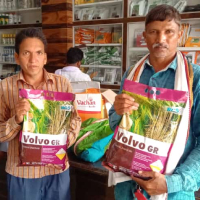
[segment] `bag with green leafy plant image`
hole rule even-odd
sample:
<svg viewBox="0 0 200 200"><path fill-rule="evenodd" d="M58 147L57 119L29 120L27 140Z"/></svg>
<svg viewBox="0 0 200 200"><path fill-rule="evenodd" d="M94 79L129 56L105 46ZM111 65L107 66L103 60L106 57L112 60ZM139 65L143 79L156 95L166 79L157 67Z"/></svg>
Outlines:
<svg viewBox="0 0 200 200"><path fill-rule="evenodd" d="M132 112L132 114L127 113L123 115L121 120L115 131L112 141L106 156L105 164L114 171L118 172L120 171L130 175L139 176L138 171L154 171L164 173L169 154L174 142L182 115L184 109L188 98L188 93L184 91L152 87L139 83L133 81L125 80L122 93L128 94L135 99L135 102L139 103L138 110Z"/></svg>
<svg viewBox="0 0 200 200"><path fill-rule="evenodd" d="M24 117L23 125L23 129L20 135L20 157L21 165L28 166L33 166L50 164L54 164L59 166L65 169L65 165L67 156L66 152L67 148L67 136L70 125L71 112L73 111L73 102L75 98L74 94L70 93L58 92L54 92L42 90L21 89L19 92L20 97L28 100L30 104L30 111Z"/></svg>
<svg viewBox="0 0 200 200"><path fill-rule="evenodd" d="M78 136L73 148L75 155L84 160L90 162L95 162L99 160L105 153L110 143L113 136L113 132L110 128L109 124L109 120L105 118L106 119L89 118L82 123L80 133L79 131L79 136Z"/></svg>

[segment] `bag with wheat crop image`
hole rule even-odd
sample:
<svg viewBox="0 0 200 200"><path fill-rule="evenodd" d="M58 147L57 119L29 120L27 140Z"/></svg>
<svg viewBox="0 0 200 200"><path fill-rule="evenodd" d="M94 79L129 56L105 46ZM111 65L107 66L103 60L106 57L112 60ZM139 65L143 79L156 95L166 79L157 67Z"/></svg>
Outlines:
<svg viewBox="0 0 200 200"><path fill-rule="evenodd" d="M155 171L160 173L164 173L169 155L175 139L182 115L184 109L188 98L188 93L184 91L154 87L128 80L125 80L122 92L129 95L135 99L135 102L139 103L138 110L132 111L132 114L128 113L124 114L120 122L115 130L113 139L106 154L106 158L104 162L105 167L115 172L122 172L128 175L133 175L142 178L138 173L138 171Z"/></svg>
<svg viewBox="0 0 200 200"><path fill-rule="evenodd" d="M20 134L20 165L25 166L41 166L49 164L53 164L58 166L64 170L65 169L66 161L68 160L66 151L67 149L68 138L67 136L70 125L70 120L73 109L73 102L75 98L74 94L70 93L62 92L55 92L43 90L21 89L19 92L19 97L27 99L30 104L30 109L24 117L23 128Z"/></svg>

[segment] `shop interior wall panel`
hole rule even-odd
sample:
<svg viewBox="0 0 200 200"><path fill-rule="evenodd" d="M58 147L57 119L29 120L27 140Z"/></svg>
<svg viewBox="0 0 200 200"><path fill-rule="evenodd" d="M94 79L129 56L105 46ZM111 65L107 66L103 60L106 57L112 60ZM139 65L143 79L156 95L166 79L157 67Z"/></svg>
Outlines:
<svg viewBox="0 0 200 200"><path fill-rule="evenodd" d="M47 39L48 45L47 51L48 59L47 65L44 67L50 72L55 72L56 69L64 67L66 63L66 53L69 48L72 47L73 40L72 39L72 0L60 0L56 1L52 0L43 0L42 3L42 28L45 35Z"/></svg>

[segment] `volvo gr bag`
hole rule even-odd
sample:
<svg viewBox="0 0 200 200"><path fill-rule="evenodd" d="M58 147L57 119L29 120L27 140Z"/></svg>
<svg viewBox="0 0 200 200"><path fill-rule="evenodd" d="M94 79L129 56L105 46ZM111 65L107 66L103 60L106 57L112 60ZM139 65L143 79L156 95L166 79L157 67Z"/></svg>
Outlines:
<svg viewBox="0 0 200 200"><path fill-rule="evenodd" d="M134 98L137 103L139 103L139 108L131 114L127 113L123 115L121 121L115 131L114 136L106 156L105 165L116 172L124 172L125 174L139 176L138 171L154 171L162 173L165 171L166 163L175 138L186 102L188 97L188 93L184 91L152 87L139 83L133 81L125 80L123 89L123 93L127 94Z"/></svg>
<svg viewBox="0 0 200 200"><path fill-rule="evenodd" d="M75 96L71 93L57 92L53 92L42 90L21 89L19 93L20 97L28 100L30 104L30 110L24 118L23 127L20 138L20 157L21 165L28 166L33 166L50 164L54 164L59 166L65 169L66 158L67 140L68 140L67 135L70 125L71 113L73 109L73 103Z"/></svg>

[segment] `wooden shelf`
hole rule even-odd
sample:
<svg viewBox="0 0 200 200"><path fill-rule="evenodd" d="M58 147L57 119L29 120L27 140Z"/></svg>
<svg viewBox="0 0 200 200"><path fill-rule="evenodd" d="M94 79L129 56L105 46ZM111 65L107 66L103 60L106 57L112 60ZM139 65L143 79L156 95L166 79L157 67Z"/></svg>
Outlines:
<svg viewBox="0 0 200 200"><path fill-rule="evenodd" d="M183 51L200 51L200 47L178 47L178 50ZM133 47L129 48L129 51L135 51L133 52L137 51L142 52L144 51L144 52L148 51L148 48L146 47Z"/></svg>
<svg viewBox="0 0 200 200"><path fill-rule="evenodd" d="M41 10L41 7L35 7L33 8L19 9L5 10L0 10L0 13L5 13L18 12L25 12L34 11Z"/></svg>
<svg viewBox="0 0 200 200"><path fill-rule="evenodd" d="M116 84L105 84L101 83L101 85L100 83L101 89L108 89L117 90L117 92L120 88L120 85Z"/></svg>
<svg viewBox="0 0 200 200"><path fill-rule="evenodd" d="M97 25L112 24L117 24L122 23L124 22L123 18L114 18L112 19L98 19L94 20L82 21L75 21L73 22L73 26L77 26L88 25Z"/></svg>
<svg viewBox="0 0 200 200"><path fill-rule="evenodd" d="M181 13L181 19L187 19L200 18L200 11L198 12L189 12Z"/></svg>
<svg viewBox="0 0 200 200"><path fill-rule="evenodd" d="M16 45L12 44L0 44L0 47L14 47Z"/></svg>
<svg viewBox="0 0 200 200"><path fill-rule="evenodd" d="M0 62L0 64L8 64L13 65L17 65L17 63L9 62Z"/></svg>
<svg viewBox="0 0 200 200"><path fill-rule="evenodd" d="M104 19L99 19L84 21L75 21L73 22L73 26L86 25L92 25L109 24L123 23L138 22L144 22L145 20L145 16L133 16L135 17L121 18ZM200 18L200 12L193 12L189 13L190 12L186 13L182 13L181 16L182 20L191 19L193 19Z"/></svg>
<svg viewBox="0 0 200 200"><path fill-rule="evenodd" d="M184 12L186 13L181 13L181 19L183 20L187 19L191 19L200 18L200 12ZM135 16L131 17L131 16L125 19L127 22L141 22L145 21L145 16Z"/></svg>
<svg viewBox="0 0 200 200"><path fill-rule="evenodd" d="M0 29L18 29L22 28L35 27L42 27L42 23L37 23L33 24L18 24L14 25L16 24L12 25L0 25Z"/></svg>
<svg viewBox="0 0 200 200"><path fill-rule="evenodd" d="M74 8L80 8L89 7L98 6L107 5L105 6L109 5L113 5L120 4L124 1L120 0L113 0L111 1L104 1L100 2L90 3L82 4L74 5Z"/></svg>
<svg viewBox="0 0 200 200"><path fill-rule="evenodd" d="M148 51L147 47L132 47L128 49L130 50L128 51L132 51L130 52L135 51L143 51L141 52L146 51Z"/></svg>
<svg viewBox="0 0 200 200"><path fill-rule="evenodd" d="M100 44L96 44L92 43L94 44L76 44L74 45L79 47L90 46L122 46L122 44L120 43L114 43Z"/></svg>
<svg viewBox="0 0 200 200"><path fill-rule="evenodd" d="M97 68L112 68L117 69L115 68L119 69L117 68L123 68L121 66L117 66L105 65L81 65L81 67L86 68L84 67Z"/></svg>
<svg viewBox="0 0 200 200"><path fill-rule="evenodd" d="M200 51L200 47L178 47L178 50L183 51Z"/></svg>

